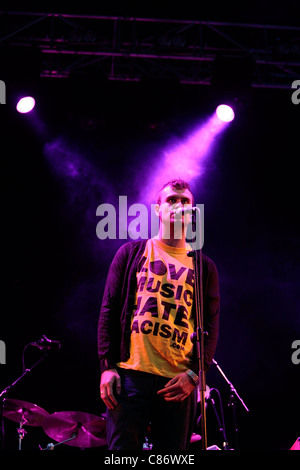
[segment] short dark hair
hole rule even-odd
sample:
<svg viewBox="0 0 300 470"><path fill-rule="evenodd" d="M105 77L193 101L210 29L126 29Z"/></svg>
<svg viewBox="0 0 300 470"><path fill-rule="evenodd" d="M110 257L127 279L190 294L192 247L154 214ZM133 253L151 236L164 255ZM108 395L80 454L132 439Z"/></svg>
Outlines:
<svg viewBox="0 0 300 470"><path fill-rule="evenodd" d="M164 188L168 186L170 186L172 189L181 190L187 189L192 193L189 183L184 180L180 178L174 178L176 179L172 179L163 185L160 190L157 197L157 203L160 204L161 202L161 193Z"/></svg>

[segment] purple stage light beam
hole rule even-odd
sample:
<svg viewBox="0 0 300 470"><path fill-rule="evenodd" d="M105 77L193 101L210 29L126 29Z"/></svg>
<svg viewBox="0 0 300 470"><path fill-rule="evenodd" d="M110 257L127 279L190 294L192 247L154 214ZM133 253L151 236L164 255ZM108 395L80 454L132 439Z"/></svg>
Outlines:
<svg viewBox="0 0 300 470"><path fill-rule="evenodd" d="M164 183L170 179L180 177L193 184L193 181L204 174L207 158L210 154L217 137L228 125L231 121L228 113L222 120L216 110L213 115L188 135L184 140L171 144L162 152L162 156L158 160L152 167L154 171L148 172L150 180L149 182L145 181L141 194L141 199L143 198L147 204L153 203L159 190ZM144 190L149 187L149 191Z"/></svg>
<svg viewBox="0 0 300 470"><path fill-rule="evenodd" d="M22 114L25 114L31 112L35 106L35 100L34 98L30 96L26 96L26 97L21 98L18 102L16 106L17 111Z"/></svg>

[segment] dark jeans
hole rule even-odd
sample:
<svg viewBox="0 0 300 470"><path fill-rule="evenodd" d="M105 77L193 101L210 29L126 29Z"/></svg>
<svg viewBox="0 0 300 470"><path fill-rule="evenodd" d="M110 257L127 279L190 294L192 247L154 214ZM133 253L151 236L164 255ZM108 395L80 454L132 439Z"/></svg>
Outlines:
<svg viewBox="0 0 300 470"><path fill-rule="evenodd" d="M118 369L121 379L121 394L117 396L118 406L113 410L107 409L107 438L109 450L141 450L148 434L150 425L150 432L149 441L153 445L152 450L156 452L161 451L172 451L187 450L193 430L197 401L196 391L182 402L168 402L157 395L157 391L162 388L171 379L147 373L122 369Z"/></svg>

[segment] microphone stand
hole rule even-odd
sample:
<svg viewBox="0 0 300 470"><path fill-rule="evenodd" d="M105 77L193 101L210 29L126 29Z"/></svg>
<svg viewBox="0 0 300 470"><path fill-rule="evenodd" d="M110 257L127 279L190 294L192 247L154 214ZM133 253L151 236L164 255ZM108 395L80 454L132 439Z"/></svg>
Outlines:
<svg viewBox="0 0 300 470"><path fill-rule="evenodd" d="M229 386L231 391L230 396L229 404L228 404L231 408L232 410L234 426L235 430L236 446L236 450L238 450L239 446L238 441L238 429L236 415L236 397L240 401L246 411L249 412L248 408L242 399L233 385L226 376L225 374L215 359L214 358L212 362L213 362Z"/></svg>
<svg viewBox="0 0 300 470"><path fill-rule="evenodd" d="M209 397L207 399L212 405L218 424L219 428L219 432L222 434L223 442L223 450L229 450L229 448L226 434L223 410L220 394L218 390L214 388L212 388L209 393ZM222 424L221 421L217 411L215 402L211 395L214 390L218 393L219 400L221 409L222 420Z"/></svg>
<svg viewBox="0 0 300 470"><path fill-rule="evenodd" d="M205 400L206 382L204 367L204 333L203 310L203 297L202 274L202 245L200 242L200 249L189 252L188 256L193 258L194 276L195 281L194 285L195 295L194 295L196 306L196 347L198 364L199 374L199 385L201 412L202 417L201 424L201 434L202 450L207 450L207 435L206 412ZM195 217L195 209L200 210L197 206L196 208L192 210L192 217ZM199 232L201 237L201 226Z"/></svg>

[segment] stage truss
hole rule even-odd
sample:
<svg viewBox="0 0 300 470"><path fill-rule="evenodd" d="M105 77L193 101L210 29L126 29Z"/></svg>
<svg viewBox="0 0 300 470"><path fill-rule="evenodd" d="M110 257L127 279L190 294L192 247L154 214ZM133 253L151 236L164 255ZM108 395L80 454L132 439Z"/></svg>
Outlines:
<svg viewBox="0 0 300 470"><path fill-rule="evenodd" d="M291 84L300 77L300 27L283 25L232 23L223 22L130 17L28 12L0 12L1 31L0 46L2 69L9 73L10 66L22 68L27 62L27 71L32 67L40 77L59 78L89 74L105 77L110 80L139 81L145 78L152 79L172 79L184 84L204 85L208 86L216 82L235 85L244 84L252 87L271 88L291 88Z"/></svg>

